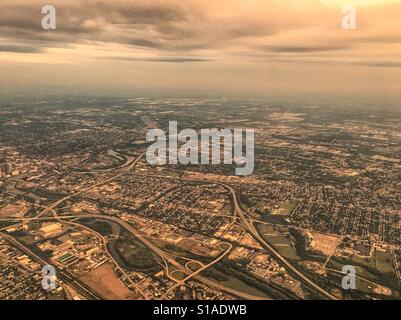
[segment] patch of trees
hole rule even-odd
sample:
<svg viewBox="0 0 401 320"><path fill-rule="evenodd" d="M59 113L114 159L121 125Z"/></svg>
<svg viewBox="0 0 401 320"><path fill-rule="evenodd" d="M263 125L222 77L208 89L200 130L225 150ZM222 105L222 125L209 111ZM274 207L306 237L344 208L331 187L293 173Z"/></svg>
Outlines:
<svg viewBox="0 0 401 320"><path fill-rule="evenodd" d="M298 256L303 259L306 259L308 255L307 252L306 247L307 249L307 240L299 230L293 228L289 228L289 232L292 237L294 238L295 242L295 248Z"/></svg>
<svg viewBox="0 0 401 320"><path fill-rule="evenodd" d="M120 258L124 263L128 269L143 272L149 273L153 273L159 271L160 267L151 251L138 242L137 241L129 240L118 239L115 243L115 248Z"/></svg>

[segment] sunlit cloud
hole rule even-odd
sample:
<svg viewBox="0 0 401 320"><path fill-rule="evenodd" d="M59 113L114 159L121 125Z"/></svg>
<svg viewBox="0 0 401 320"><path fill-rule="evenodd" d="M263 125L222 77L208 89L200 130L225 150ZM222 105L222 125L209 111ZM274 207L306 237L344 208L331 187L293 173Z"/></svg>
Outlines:
<svg viewBox="0 0 401 320"><path fill-rule="evenodd" d="M196 76L209 70L211 76L218 78L217 72L226 72L229 78L232 68L241 68L244 76L249 76L249 70L263 70L265 65L280 64L305 64L305 70L313 64L327 65L360 66L397 70L401 60L399 53L401 49L401 1L349 0L240 0L236 1L174 0L106 0L52 0L57 10L57 29L51 32L41 29L41 0L3 0L0 4L0 67L9 62L14 64L29 63L42 64L46 66L60 64L59 77L63 77L62 69L85 64L96 70L114 70L116 78L123 76L114 64L135 65L135 70L143 69L143 75L157 68L159 74L166 72L170 75L183 73L182 67L192 65L192 75ZM341 28L342 12L341 7L345 4L357 4L357 30L346 31ZM237 73L233 79L241 79ZM165 70L167 64L174 66ZM160 77L155 81L162 83ZM288 66L289 73L293 66Z"/></svg>

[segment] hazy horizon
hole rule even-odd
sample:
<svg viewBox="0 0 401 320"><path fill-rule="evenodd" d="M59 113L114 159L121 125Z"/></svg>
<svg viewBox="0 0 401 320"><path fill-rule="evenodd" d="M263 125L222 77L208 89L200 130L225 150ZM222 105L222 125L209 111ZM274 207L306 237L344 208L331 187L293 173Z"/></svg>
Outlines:
<svg viewBox="0 0 401 320"><path fill-rule="evenodd" d="M57 11L57 29L49 31L41 30L41 1L5 1L0 4L0 79L2 83L0 94L9 97L21 95L52 94L124 95L143 96L254 98L270 98L307 99L313 97L350 97L395 100L401 93L399 78L401 65L400 49L401 45L401 1L321 1L317 0L281 1L188 1L73 1L57 0L52 2ZM357 30L342 30L341 25L342 16L341 5L357 3Z"/></svg>

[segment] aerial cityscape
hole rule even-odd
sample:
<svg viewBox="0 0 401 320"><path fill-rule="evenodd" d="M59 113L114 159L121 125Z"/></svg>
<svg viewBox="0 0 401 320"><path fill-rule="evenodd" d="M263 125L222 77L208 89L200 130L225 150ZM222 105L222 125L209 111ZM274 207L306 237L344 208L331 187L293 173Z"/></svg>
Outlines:
<svg viewBox="0 0 401 320"><path fill-rule="evenodd" d="M44 8L41 1L6 0L0 4L0 236L0 300L191 300L214 301L262 300L401 300L401 146L400 25L401 1L357 1L358 23L352 22L353 7L340 11L346 1L297 1L292 7L289 1L164 1L57 1Z"/></svg>
<svg viewBox="0 0 401 320"><path fill-rule="evenodd" d="M1 198L0 209L1 299L36 299L48 298L61 299L330 299L400 298L401 268L400 190L401 114L393 111L369 110L369 117L362 117L359 110L321 110L317 107L297 107L219 100L186 100L134 98L130 99L66 100L30 102L1 106ZM144 136L149 129L166 126L172 113L179 122L196 129L223 126L255 129L255 172L248 176L234 176L234 165L149 165L144 154L148 144ZM53 265L57 272L57 289L46 292L41 286L41 269L43 265ZM343 265L356 266L356 290L344 290L341 285Z"/></svg>

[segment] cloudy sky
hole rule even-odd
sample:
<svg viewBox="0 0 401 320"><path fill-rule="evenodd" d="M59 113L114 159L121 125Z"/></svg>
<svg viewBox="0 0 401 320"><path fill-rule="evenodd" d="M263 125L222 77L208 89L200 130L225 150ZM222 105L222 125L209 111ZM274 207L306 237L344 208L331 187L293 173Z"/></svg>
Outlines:
<svg viewBox="0 0 401 320"><path fill-rule="evenodd" d="M266 97L284 94L297 95L350 93L356 95L373 94L395 96L401 92L401 0L141 0L51 0L57 11L57 30L45 31L41 27L43 0L0 0L0 93L15 94L34 92L83 93L182 96L215 96ZM357 30L341 29L342 9L343 4L355 4L357 14Z"/></svg>

